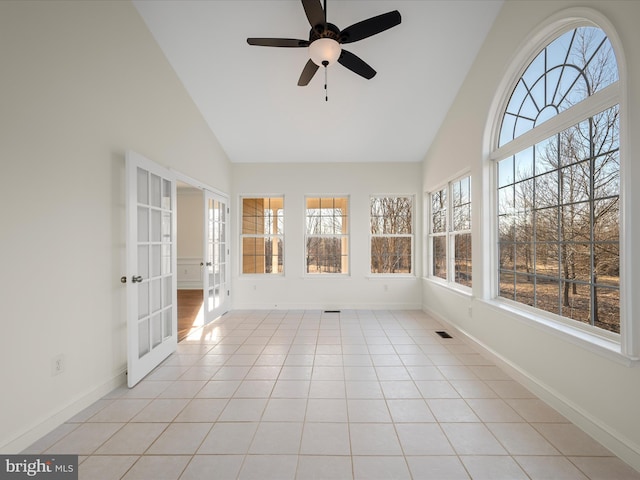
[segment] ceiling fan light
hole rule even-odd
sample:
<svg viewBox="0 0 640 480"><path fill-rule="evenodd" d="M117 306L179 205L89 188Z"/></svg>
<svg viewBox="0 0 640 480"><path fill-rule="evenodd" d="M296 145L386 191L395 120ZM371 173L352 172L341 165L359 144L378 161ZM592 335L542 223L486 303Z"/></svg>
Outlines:
<svg viewBox="0 0 640 480"><path fill-rule="evenodd" d="M309 54L312 61L318 66L322 66L325 61L330 65L336 62L340 56L341 52L341 46L337 41L329 38L321 38L312 42L309 46Z"/></svg>

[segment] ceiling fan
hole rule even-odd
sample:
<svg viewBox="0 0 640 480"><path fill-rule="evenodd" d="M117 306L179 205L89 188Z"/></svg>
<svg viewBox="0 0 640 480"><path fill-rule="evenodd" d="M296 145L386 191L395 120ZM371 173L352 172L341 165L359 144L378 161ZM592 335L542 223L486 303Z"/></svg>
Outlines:
<svg viewBox="0 0 640 480"><path fill-rule="evenodd" d="M284 38L246 38L249 45L296 48L309 47L310 58L307 62L298 81L298 86L307 86L320 66L327 67L336 61L353 72L367 79L371 79L376 75L376 71L356 55L346 50L342 49L341 45L355 42L369 37L391 28L401 23L401 14L396 10L361 21L341 30L336 25L327 22L327 9L326 0L323 7L320 0L301 0L306 15L311 27L308 40L304 40Z"/></svg>

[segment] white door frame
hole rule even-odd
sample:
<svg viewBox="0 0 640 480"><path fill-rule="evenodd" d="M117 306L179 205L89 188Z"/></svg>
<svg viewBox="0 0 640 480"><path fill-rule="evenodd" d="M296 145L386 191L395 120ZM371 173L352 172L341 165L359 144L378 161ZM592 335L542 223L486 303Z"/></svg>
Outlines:
<svg viewBox="0 0 640 480"><path fill-rule="evenodd" d="M173 169L170 169L176 179L202 191L203 197L203 250L201 263L202 267L201 277L202 281L203 299L203 323L206 324L229 309L230 296L226 294L226 310L207 314L207 282L204 280L207 275L207 214L207 198L212 195L225 203L229 211L230 208L230 200L229 195L207 184ZM231 231L230 226L231 217L227 212L227 224L226 235L227 253L226 257L227 261L225 282L227 290L230 290L230 267L229 263L231 259L231 243L229 239Z"/></svg>

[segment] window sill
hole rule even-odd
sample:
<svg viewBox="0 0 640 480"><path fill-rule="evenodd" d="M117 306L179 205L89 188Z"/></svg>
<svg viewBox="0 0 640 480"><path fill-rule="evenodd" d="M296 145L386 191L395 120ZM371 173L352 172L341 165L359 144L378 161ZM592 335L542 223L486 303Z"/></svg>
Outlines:
<svg viewBox="0 0 640 480"><path fill-rule="evenodd" d="M395 278L404 279L413 279L418 278L413 274L407 274L404 273L400 274L368 274L364 277L369 280L386 280Z"/></svg>
<svg viewBox="0 0 640 480"><path fill-rule="evenodd" d="M470 298L472 298L472 289L463 285L452 282L447 281L438 277L422 277L423 280L448 289L452 291Z"/></svg>
<svg viewBox="0 0 640 480"><path fill-rule="evenodd" d="M556 336L564 340L617 363L629 367L640 367L640 358L628 356L622 353L620 342L559 322L523 310L498 299L490 300L475 299L476 302L480 302L492 309L506 314L520 322Z"/></svg>

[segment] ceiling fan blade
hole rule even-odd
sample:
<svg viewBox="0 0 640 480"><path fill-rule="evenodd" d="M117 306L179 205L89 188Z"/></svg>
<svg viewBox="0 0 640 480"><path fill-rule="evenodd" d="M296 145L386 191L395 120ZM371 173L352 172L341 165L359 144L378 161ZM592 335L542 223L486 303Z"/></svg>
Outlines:
<svg viewBox="0 0 640 480"><path fill-rule="evenodd" d="M293 39L281 38L247 38L247 43L251 45L273 47L289 47L294 48L303 47L307 47L310 43L306 40Z"/></svg>
<svg viewBox="0 0 640 480"><path fill-rule="evenodd" d="M364 61L354 54L343 49L340 56L338 60L339 63L348 69L361 76L367 79L371 79L375 76L377 72Z"/></svg>
<svg viewBox="0 0 640 480"><path fill-rule="evenodd" d="M373 17L354 24L342 30L340 43L352 43L369 37L391 28L401 23L401 14L396 10Z"/></svg>
<svg viewBox="0 0 640 480"><path fill-rule="evenodd" d="M326 19L324 11L320 0L302 0L302 4L306 15L309 22L312 28L322 24L326 23Z"/></svg>
<svg viewBox="0 0 640 480"><path fill-rule="evenodd" d="M298 82L298 86L306 86L311 80L315 74L319 67L312 60L308 60L302 72Z"/></svg>

